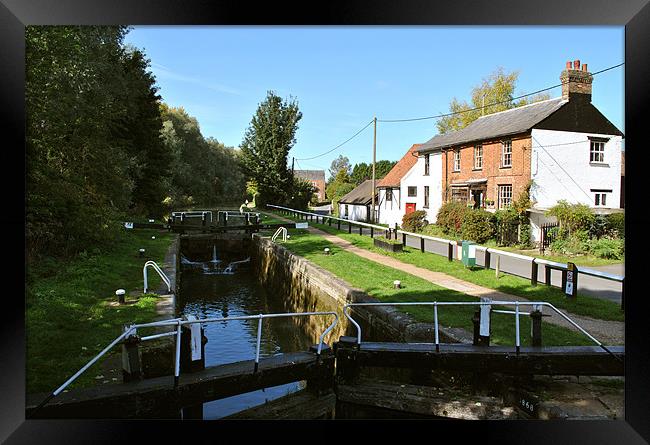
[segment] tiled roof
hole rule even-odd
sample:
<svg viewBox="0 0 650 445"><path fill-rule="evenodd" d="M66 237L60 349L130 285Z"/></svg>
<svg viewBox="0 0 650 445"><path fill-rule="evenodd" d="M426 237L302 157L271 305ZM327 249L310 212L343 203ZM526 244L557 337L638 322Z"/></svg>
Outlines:
<svg viewBox="0 0 650 445"><path fill-rule="evenodd" d="M361 205L369 205L372 201L372 180L366 180L350 192L342 197L339 201L339 203Z"/></svg>
<svg viewBox="0 0 650 445"><path fill-rule="evenodd" d="M315 181L320 180L325 181L325 174L324 170L294 170L294 175L297 177L308 180L313 180Z"/></svg>
<svg viewBox="0 0 650 445"><path fill-rule="evenodd" d="M508 110L480 117L466 127L460 130L438 135L421 145L419 151L424 152L446 147L502 136L520 133L527 131L569 102L560 98L555 98Z"/></svg>
<svg viewBox="0 0 650 445"><path fill-rule="evenodd" d="M414 153L421 144L414 144L381 181L380 180L376 187L400 187L400 182L404 175L414 166L417 161L417 157Z"/></svg>

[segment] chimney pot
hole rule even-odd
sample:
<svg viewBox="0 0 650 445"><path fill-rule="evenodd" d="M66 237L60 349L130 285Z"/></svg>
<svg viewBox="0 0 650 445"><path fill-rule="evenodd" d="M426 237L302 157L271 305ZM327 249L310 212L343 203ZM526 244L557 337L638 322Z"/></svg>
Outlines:
<svg viewBox="0 0 650 445"><path fill-rule="evenodd" d="M582 70L585 72L589 71L588 70L587 67L587 64L583 64L582 66Z"/></svg>
<svg viewBox="0 0 650 445"><path fill-rule="evenodd" d="M571 65L572 66L570 61L567 61L566 64L566 69L569 70L571 69Z"/></svg>
<svg viewBox="0 0 650 445"><path fill-rule="evenodd" d="M573 67L575 70L579 70L580 68L580 61L576 59L573 63Z"/></svg>

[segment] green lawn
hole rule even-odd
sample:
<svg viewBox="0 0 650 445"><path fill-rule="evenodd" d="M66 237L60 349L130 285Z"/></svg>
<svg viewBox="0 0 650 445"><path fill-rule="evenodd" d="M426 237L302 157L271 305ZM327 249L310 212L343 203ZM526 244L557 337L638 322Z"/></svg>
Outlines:
<svg viewBox="0 0 650 445"><path fill-rule="evenodd" d="M173 236L165 231L136 229L124 233L107 252L96 251L89 254L82 254L71 260L46 259L27 268L26 319L27 355L27 393L54 390L86 363L122 332L122 325L131 322L148 322L155 318L156 294L148 294L137 299L128 295L129 291L143 290L142 268L146 259L153 259L161 265ZM94 381L99 362L92 367L72 385L84 386ZM127 305L116 306L108 304L116 301L115 291L118 287L127 290ZM157 289L161 280L156 273L149 273L149 288ZM138 258L138 248L146 248L147 258Z"/></svg>
<svg viewBox="0 0 650 445"><path fill-rule="evenodd" d="M444 256L428 253L423 253L418 249L404 247L404 253L392 253L374 247L372 239L368 236L363 236L353 233L349 234L345 231L338 231L335 226L310 222L310 225L318 228L328 233L336 235L350 242L357 247L392 257L423 268L443 273L488 288L523 297L530 300L545 301L575 314L606 320L624 321L624 313L618 304L610 301L579 294L575 301L568 299L560 289L543 285L532 286L529 280L509 274L503 274L497 279L494 271L481 268L468 269L461 263L457 261L450 262Z"/></svg>
<svg viewBox="0 0 650 445"><path fill-rule="evenodd" d="M477 301L477 299L459 292L437 286L423 279L359 257L330 243L321 236L310 234L306 230L290 229L291 238L285 243L281 243L288 249L336 275L353 286L361 289L381 301L394 302L433 301ZM583 334L543 322L544 345L586 345L593 344ZM452 308L448 307L440 307L438 312L441 326L462 327L472 333L473 327L471 320L476 307L461 306ZM492 328L492 344L515 345L515 328L514 315L494 314ZM415 306L404 311L414 316L418 321L433 322L433 311L431 307ZM530 344L530 322L528 317L522 315L520 329L522 345ZM393 289L393 282L396 278L402 282L402 289ZM330 247L331 255L323 255L324 247Z"/></svg>

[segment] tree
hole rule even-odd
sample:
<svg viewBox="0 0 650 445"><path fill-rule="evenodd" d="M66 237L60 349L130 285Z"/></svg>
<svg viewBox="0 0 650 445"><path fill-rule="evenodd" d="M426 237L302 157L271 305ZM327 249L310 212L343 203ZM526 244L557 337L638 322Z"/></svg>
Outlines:
<svg viewBox="0 0 650 445"><path fill-rule="evenodd" d="M337 177L338 173L343 170L348 175L350 175L351 169L350 163L348 158L340 155L334 160L333 160L329 169L330 178L328 182L330 182Z"/></svg>
<svg viewBox="0 0 650 445"><path fill-rule="evenodd" d="M162 202L165 195L167 179L171 174L170 167L172 159L172 153L161 137L162 121L160 106L160 97L157 93L154 76L147 71L150 62L139 49L130 48L125 54L123 67L124 85L121 98L127 107L127 113L113 123L111 127L112 137L116 143L120 143L125 151L132 160L129 170L129 175L134 181L131 207L138 214L145 214L151 217L161 217L164 210Z"/></svg>
<svg viewBox="0 0 650 445"><path fill-rule="evenodd" d="M518 107L550 98L547 92L523 98L516 101L513 100L516 83L519 73L516 71L509 73L504 72L503 68L499 67L479 84L473 88L471 93L472 103L461 102L455 97L451 100L449 108L451 113L459 113L440 118L436 124L440 134L463 129L481 116Z"/></svg>
<svg viewBox="0 0 650 445"><path fill-rule="evenodd" d="M287 167L287 156L289 151L295 143L295 133L302 115L295 100L284 101L272 91L269 91L265 100L259 106L245 134L241 147L241 156L244 172L248 178L254 180L258 188L259 198L262 203L285 203L290 196L293 186L293 179L290 171Z"/></svg>
<svg viewBox="0 0 650 445"><path fill-rule="evenodd" d="M341 168L336 175L327 186L326 191L327 196L332 202L332 208L335 214L338 214L338 201L346 194L353 190L356 186L351 180L346 168Z"/></svg>
<svg viewBox="0 0 650 445"><path fill-rule="evenodd" d="M364 162L355 165L350 176L351 182L357 185L361 184L364 180L372 179L372 164L367 164ZM375 176L376 180L383 179L390 171L396 163L395 161L381 160L375 164Z"/></svg>
<svg viewBox="0 0 650 445"><path fill-rule="evenodd" d="M125 72L142 69L134 65L132 70L121 69L129 63L122 43L128 28L121 26L29 26L25 28L26 56L26 127L27 193L26 231L28 260L38 254L68 255L91 246L110 243L119 227L110 223L121 213L126 211L131 201L134 180L129 174L133 161L120 142L113 139L115 125L127 116L129 98L123 93L129 77Z"/></svg>

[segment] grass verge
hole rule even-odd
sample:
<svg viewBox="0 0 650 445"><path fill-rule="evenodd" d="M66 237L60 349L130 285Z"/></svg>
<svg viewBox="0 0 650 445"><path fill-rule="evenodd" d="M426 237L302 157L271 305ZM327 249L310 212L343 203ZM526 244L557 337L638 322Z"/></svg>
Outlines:
<svg viewBox="0 0 650 445"><path fill-rule="evenodd" d="M27 344L26 359L27 393L54 390L105 347L111 341L120 334L123 324L133 322L139 323L153 320L156 315L155 310L157 295L150 294L129 298L129 292L143 290L142 266L149 258L161 264L174 235L164 231L139 229L124 232L109 251L99 251L85 252L70 260L47 258L27 268L26 317L26 336ZM96 381L94 369L98 363L75 382L72 386L87 386ZM120 287L127 291L126 300L128 304L117 306L115 292ZM161 281L157 274L150 273L148 277L151 289L157 289ZM145 248L147 258L138 258L138 248Z"/></svg>
<svg viewBox="0 0 650 445"><path fill-rule="evenodd" d="M532 286L529 280L509 274L504 274L497 278L494 271L481 268L468 269L461 263L457 261L449 262L446 257L430 253L423 253L419 250L405 246L403 252L399 253L388 252L374 247L372 239L368 236L345 232L337 230L335 226L310 222L310 225L341 238L360 248L387 256L393 257L401 261L434 271L444 273L459 279L485 287L532 300L549 302L558 308L564 309L573 314L586 316L604 320L624 321L624 313L618 304L610 301L579 294L575 300L568 299L560 289L543 285Z"/></svg>
<svg viewBox="0 0 650 445"><path fill-rule="evenodd" d="M424 301L478 301L473 297L435 285L425 280L404 272L367 260L330 243L321 236L312 234L303 229L293 229L289 232L294 235L283 245L292 252L333 273L353 286L361 289L379 300L389 302ZM593 343L582 334L567 329L543 322L543 337L545 345L588 345ZM440 326L453 327L463 327L472 333L473 325L471 320L476 307L461 306L453 308L438 308ZM492 326L492 344L515 345L515 325L513 315L494 314ZM429 307L415 307L403 310L419 321L433 322L433 309ZM521 345L530 344L530 319L522 315L520 327ZM393 282L396 278L402 282L402 289L393 289ZM329 246L331 255L324 255L322 250Z"/></svg>

